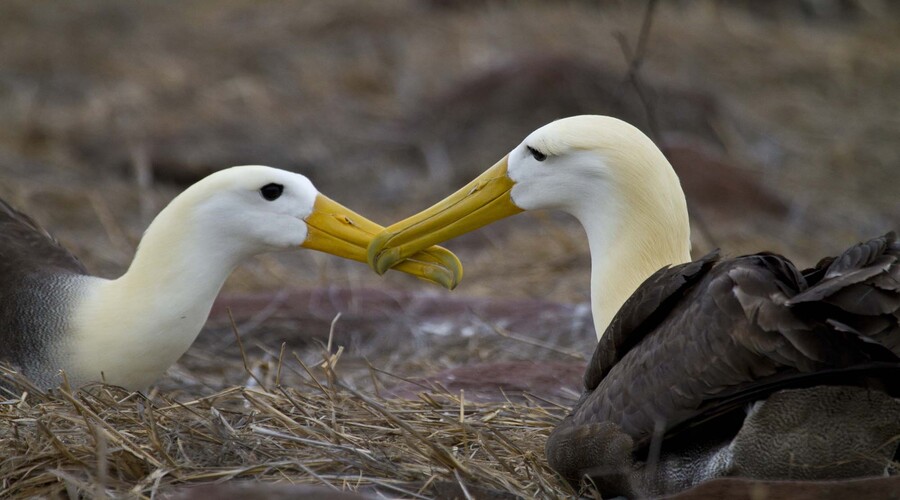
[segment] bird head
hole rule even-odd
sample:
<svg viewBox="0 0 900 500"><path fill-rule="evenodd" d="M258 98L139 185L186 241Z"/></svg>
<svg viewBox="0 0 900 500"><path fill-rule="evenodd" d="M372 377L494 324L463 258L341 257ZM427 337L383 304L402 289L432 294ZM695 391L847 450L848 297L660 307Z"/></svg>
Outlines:
<svg viewBox="0 0 900 500"><path fill-rule="evenodd" d="M537 129L498 162L457 192L418 214L392 225L373 239L368 250L369 264L381 274L416 251L526 210L541 209L559 209L574 215L604 247L630 228L639 228L645 232L663 231L678 249L680 259L689 247L689 229L686 205L678 178L658 148L638 129L620 120L605 116L586 115L561 119Z"/></svg>
<svg viewBox="0 0 900 500"><path fill-rule="evenodd" d="M239 166L216 172L193 185L176 198L147 231L153 231L155 226L177 224L193 234L178 234L172 231L173 241L177 239L203 242L210 255L218 252L239 259L264 252L302 248L311 249L366 263L366 249L372 237L382 231L382 227L320 193L308 178L299 174L264 166ZM455 255L443 248L433 247L412 253L409 259L397 265L396 269L453 289L461 278L462 267Z"/></svg>

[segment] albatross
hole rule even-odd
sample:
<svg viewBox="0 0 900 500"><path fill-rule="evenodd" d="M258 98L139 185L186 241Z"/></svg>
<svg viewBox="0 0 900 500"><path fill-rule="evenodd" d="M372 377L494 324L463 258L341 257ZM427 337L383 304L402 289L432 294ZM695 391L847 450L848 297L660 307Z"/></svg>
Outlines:
<svg viewBox="0 0 900 500"><path fill-rule="evenodd" d="M146 229L128 270L116 280L91 276L80 262L29 217L0 201L0 359L22 372L41 389L59 385L62 371L73 388L98 380L133 390L145 389L187 350L204 325L214 300L227 277L241 261L256 254L304 247L365 263L367 243L383 228L323 195L302 175L264 166L241 166L219 171L190 186L163 209ZM453 253L437 247L426 249L399 265L396 269L452 289L461 277L461 266Z"/></svg>
<svg viewBox="0 0 900 500"><path fill-rule="evenodd" d="M572 483L587 477L606 494L649 495L671 493L710 478L728 475L775 479L825 479L886 474L900 435L900 277L900 244L893 233L852 247L836 258L826 258L812 269L798 270L789 260L769 252L727 259L715 252L692 262L687 204L676 173L654 143L635 127L609 116L579 116L557 120L535 131L496 164L460 190L422 212L390 226L372 240L368 250L369 263L379 274L421 249L528 209L559 209L575 216L586 232L591 258L591 304L599 342L586 370L583 396L549 438L545 449L550 465Z"/></svg>

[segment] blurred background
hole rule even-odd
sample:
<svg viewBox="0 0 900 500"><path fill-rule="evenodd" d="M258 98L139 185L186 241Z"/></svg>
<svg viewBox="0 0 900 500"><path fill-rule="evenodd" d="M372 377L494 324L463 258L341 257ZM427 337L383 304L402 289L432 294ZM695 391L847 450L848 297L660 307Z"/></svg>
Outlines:
<svg viewBox="0 0 900 500"><path fill-rule="evenodd" d="M126 268L142 232L155 213L183 188L215 170L239 164L265 164L304 173L326 194L382 223L394 222L438 200L499 159L532 130L558 117L588 113L615 115L639 126L663 147L683 179L692 213L695 254L720 246L730 255L771 248L808 265L857 241L900 227L897 187L900 179L900 4L886 0L659 1L648 15L645 1L389 0L385 1L317 0L300 1L206 0L159 2L4 0L0 14L0 195L38 219L97 274L114 277ZM525 214L449 243L466 265L466 278L455 294L540 298L563 302L587 302L589 258L581 229L566 215ZM225 287L230 292L330 285L427 288L403 275L377 277L363 265L308 252L256 258L239 269Z"/></svg>
<svg viewBox="0 0 900 500"><path fill-rule="evenodd" d="M695 256L720 246L729 255L773 249L807 266L854 243L900 227L900 2L893 0L286 0L78 1L1 0L0 13L0 196L33 216L98 275L115 278L127 268L146 225L179 191L212 172L239 164L265 164L306 174L325 194L385 225L430 206L494 163L533 130L556 118L579 114L611 114L637 125L660 145L679 174L689 202ZM244 264L231 276L203 334L157 386L169 398L194 399L236 385L282 384L316 395L326 339L334 332L330 353L343 352L337 372L345 383L369 394L418 398L427 387L445 386L448 397L430 396L425 401L473 401L523 401L550 409L539 413L546 424L522 439L527 464L540 465L545 433L579 395L583 369L596 343L588 308L590 259L582 228L568 215L538 212L519 215L447 243L467 267L464 281L452 294L395 272L379 278L366 265L308 251L259 256ZM248 459L232 450L230 436L219 449L204 437L186 437L204 461L181 450L186 434L170 430L190 467L244 468ZM48 484L81 475L107 452L91 426L97 450L83 463L53 466ZM140 478L120 491L157 491L159 468L148 464L126 472ZM49 444L19 471L26 477L59 462L48 459ZM434 461L420 479L428 485L442 466ZM258 474L282 480L283 463ZM310 482L307 472L287 469L294 480ZM98 473L100 485L125 473ZM532 482L531 465L514 466ZM258 456L258 435L246 449ZM212 408L213 421L230 425ZM74 435L67 422L59 437ZM191 415L182 428L196 426Z"/></svg>
<svg viewBox="0 0 900 500"><path fill-rule="evenodd" d="M494 163L533 130L557 118L579 114L611 114L637 125L660 145L679 174L689 202L695 256L720 246L729 255L773 249L807 266L854 243L900 227L900 2L893 0L286 0L78 1L1 0L0 13L0 196L34 217L99 276L116 277L127 268L146 225L177 193L213 171L240 164L265 164L306 174L325 194L385 225L430 206ZM253 258L235 270L198 341L157 384L167 400L206 397L232 385L285 385L316 395L322 373L323 346L327 340L341 380L365 393L445 402L463 418L462 401L500 401L491 418L512 399L542 407L539 427L526 418L518 473L537 482L546 432L580 393L583 368L596 343L588 307L590 259L582 228L568 215L538 212L519 215L447 243L467 267L464 280L453 294L398 273L376 276L366 265L307 250ZM47 446L27 445L38 457L15 470L7 486L37 483L17 479L43 473L49 484L90 475L108 451L89 420L92 439L86 462L65 466L71 455L51 461ZM267 453L254 434L245 459L227 437L218 447L205 437L168 430L188 464L238 470ZM159 465L137 466L127 453L128 472L97 473L99 483L138 476L119 491L157 493ZM309 483L308 468L292 470L295 455L257 475ZM210 435L232 436L233 431L212 404L222 407L222 394L210 398ZM420 475L403 475L429 485L443 466L434 461ZM233 400L242 429L251 421L245 400ZM185 430L206 418L184 406ZM428 429L420 432L457 450L457 443ZM72 432L66 416L60 437L89 434ZM164 485L188 477L165 473Z"/></svg>

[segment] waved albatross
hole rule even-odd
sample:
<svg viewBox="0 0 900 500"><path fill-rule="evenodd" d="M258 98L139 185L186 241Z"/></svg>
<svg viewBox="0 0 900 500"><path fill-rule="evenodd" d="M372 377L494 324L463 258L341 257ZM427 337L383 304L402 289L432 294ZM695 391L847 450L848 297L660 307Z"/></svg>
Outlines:
<svg viewBox="0 0 900 500"><path fill-rule="evenodd" d="M381 273L413 252L527 209L560 209L576 217L586 230L591 256L591 303L599 341L585 376L585 391L569 416L552 433L546 447L549 464L573 483L587 476L607 494L668 494L714 476L733 475L762 478L834 478L882 474L888 469L900 432L900 332L900 245L892 233L851 248L835 259L825 259L812 269L799 271L786 259L770 252L724 260L716 252L691 263L688 212L679 179L659 149L637 128L611 117L581 116L559 120L538 129L484 174L434 206L387 228L369 244L369 263Z"/></svg>
<svg viewBox="0 0 900 500"><path fill-rule="evenodd" d="M28 217L0 200L0 346L0 360L10 363L43 389L59 385L61 369L74 387L101 380L133 390L145 389L184 353L197 336L225 279L242 260L259 253L305 247L365 263L367 243L383 228L324 196L302 175L263 166L240 166L217 172L189 187L160 212L145 232L129 268L120 278L110 280L88 275L81 263ZM452 253L438 247L426 249L396 269L453 289L461 275L461 265Z"/></svg>

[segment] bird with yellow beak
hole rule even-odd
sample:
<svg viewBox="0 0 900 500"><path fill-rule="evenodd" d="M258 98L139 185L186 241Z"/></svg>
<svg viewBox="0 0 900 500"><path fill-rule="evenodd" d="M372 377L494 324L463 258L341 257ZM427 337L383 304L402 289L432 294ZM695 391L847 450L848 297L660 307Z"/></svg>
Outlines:
<svg viewBox="0 0 900 500"><path fill-rule="evenodd" d="M591 302L598 344L586 371L584 393L569 416L551 433L546 448L549 465L575 484L587 476L605 495L652 496L673 493L708 479L727 475L771 479L832 479L884 474L897 457L900 414L900 244L893 232L852 247L836 258L824 258L817 267L802 271L783 257L767 253L724 259L713 253L691 263L688 211L679 179L662 152L638 129L617 119L600 116L579 116L557 120L535 131L496 164L460 190L422 212L388 227L373 239L368 250L369 263L379 274L424 248L529 209L558 209L573 215L585 229L591 253Z"/></svg>
<svg viewBox="0 0 900 500"><path fill-rule="evenodd" d="M305 176L265 166L242 166L219 171L189 187L159 213L145 232L127 272L114 280L89 275L82 264L28 217L0 200L0 359L20 370L41 388L50 388L62 382L61 371L73 387L101 380L130 389L145 389L184 353L198 335L225 280L240 262L259 253L306 248L365 263L368 242L382 227L320 193ZM458 283L463 270L457 258L447 250L437 247L417 252L395 269L451 289Z"/></svg>

